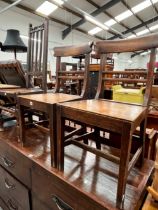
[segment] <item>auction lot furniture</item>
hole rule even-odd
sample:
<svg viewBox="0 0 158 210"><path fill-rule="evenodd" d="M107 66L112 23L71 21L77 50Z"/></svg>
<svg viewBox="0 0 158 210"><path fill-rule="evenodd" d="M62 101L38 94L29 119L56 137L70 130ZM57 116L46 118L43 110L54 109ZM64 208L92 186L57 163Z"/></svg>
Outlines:
<svg viewBox="0 0 158 210"><path fill-rule="evenodd" d="M0 89L0 95L4 101L5 103L0 106L0 109L6 112L9 113L9 117L3 116L5 117L1 117L2 121L2 122L12 120L13 118L18 119L17 116L17 109L16 105L17 101L17 95L23 94L27 94L38 93L45 91L46 93L47 83L46 85L47 71L47 62L48 40L48 19L45 19L44 23L42 25L33 27L30 23L29 30L28 53L27 66L27 70L24 76L24 70L23 72L22 66L19 61L16 60L4 63L0 63L0 77L3 83L9 84L12 85L18 85L22 88L15 89L17 88L7 89ZM41 88L35 88L34 84L34 80L35 76L37 79L38 77L42 78L42 83Z"/></svg>
<svg viewBox="0 0 158 210"><path fill-rule="evenodd" d="M101 56L101 61L98 88L95 100L84 100L76 102L71 102L63 103L58 105L57 114L58 127L57 131L58 165L58 169L62 171L64 170L64 147L73 144L78 146L95 154L118 164L118 168L116 173L118 177L116 199L116 207L123 208L124 202L126 199L126 195L125 191L128 176L138 160L140 165L144 165L144 141L147 115L153 76L153 65L155 58L156 47L158 47L158 34L149 36L145 36L141 38L127 40L105 41L96 42L96 50ZM146 91L144 97L144 102L142 106L140 105L130 104L117 102L104 100L98 98L103 97L104 87L104 82L108 81L112 81L112 78L104 78L104 75L110 73L104 69L106 62L106 53L117 53L138 51L143 49L144 50L151 49L150 64L146 81ZM117 154L117 156L111 152L110 154L103 151L101 151L101 146L99 139L100 130L117 133L121 138L121 147ZM93 129L92 132L86 132L77 136L65 133L65 120L71 120L73 119L80 125L85 124ZM132 141L132 136L138 126L140 126L140 145L134 154L130 154ZM80 142L86 135L88 139L94 138L96 143L96 148L90 146L90 145ZM123 80L127 82L126 78L120 78Z"/></svg>
<svg viewBox="0 0 158 210"><path fill-rule="evenodd" d="M65 155L65 168L64 172L60 172L56 169L51 167L50 148L49 139L48 135L36 128L33 128L29 130L27 142L28 147L24 147L17 141L16 132L16 128L12 127L11 129L0 133L0 206L5 210L10 210L14 209L23 210L57 210L61 209L68 210L103 210L107 209L114 210L120 210L115 207L115 194L117 186L117 178L113 177L111 173L107 174L107 168L112 167L113 172L117 171L116 164L111 164L108 160L101 158L72 145L66 148ZM145 187L152 171L153 167L153 161L146 161L142 168L134 168L128 178L126 190L126 197L124 207L125 210L134 210L139 209L143 199L142 186Z"/></svg>
<svg viewBox="0 0 158 210"><path fill-rule="evenodd" d="M24 118L25 110L29 108L40 111L46 114L47 116L48 127L43 127L41 122L36 122L35 126L42 130L46 132L50 135L51 153L51 158L52 166L55 167L57 166L57 159L56 155L57 151L56 138L56 126L58 122L56 120L56 104L60 102L75 100L80 99L86 97L88 74L90 55L92 44L91 42L90 44L78 45L63 47L56 47L54 50L54 54L57 58L56 57L57 62L56 77L56 84L55 93L50 93L34 95L21 96L18 98L19 106L20 131L20 138L21 142L25 143L25 123ZM76 56L79 55L85 55L85 70L65 71L61 71L61 57ZM75 80L80 80L82 77L83 83L82 91L80 96L76 95L70 95L62 92L66 89L62 86L66 85L66 81Z"/></svg>

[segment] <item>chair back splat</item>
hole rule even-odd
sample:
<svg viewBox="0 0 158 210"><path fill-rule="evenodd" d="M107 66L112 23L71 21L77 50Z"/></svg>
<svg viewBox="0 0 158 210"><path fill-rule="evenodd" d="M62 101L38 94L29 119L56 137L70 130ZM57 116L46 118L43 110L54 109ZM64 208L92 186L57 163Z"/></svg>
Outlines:
<svg viewBox="0 0 158 210"><path fill-rule="evenodd" d="M92 47L93 43L88 43L90 44L77 45L62 47L55 47L54 50L54 55L56 58L56 82L55 93L60 92L65 90L66 89L62 87L69 83L73 83L74 82L79 83L80 89L78 92L79 95L84 98L87 96L88 86L89 62L90 64L90 52L92 51ZM71 64L72 68L71 70L67 70L65 69L66 63L62 63L61 61L62 57L74 57L76 56L80 57L81 56L85 58L85 64L84 69L81 69L81 67L78 71L77 68L74 64L74 63ZM67 63L67 65L70 65L70 63ZM64 65L64 69L63 67Z"/></svg>
<svg viewBox="0 0 158 210"><path fill-rule="evenodd" d="M33 81L35 80L33 79L39 77L42 81L41 87L46 93L47 87L47 66L48 46L48 28L49 22L46 18L43 24L39 26L33 27L31 23L29 26L29 33L28 50L27 63L28 65L27 69L26 78L27 88L31 87L29 86L34 86Z"/></svg>
<svg viewBox="0 0 158 210"><path fill-rule="evenodd" d="M96 42L95 47L95 49L96 53L101 54L100 70L99 75L99 79L97 91L96 95L96 99L103 97L105 84L106 82L110 82L114 84L132 83L133 82L138 83L142 82L143 84L146 83L146 87L144 97L143 104L141 105L145 106L149 106L150 96L151 90L154 73L154 66L156 51L157 46L158 48L158 34L154 34L146 36L145 36L138 38L119 40L109 41L110 40L100 41ZM140 70L138 71L129 71L131 70L125 71L106 71L105 66L105 65L107 61L107 54L110 53L121 53L132 52L136 52L139 54L141 54L137 52L144 50L150 50L148 49L152 50L150 52L150 59L147 72L144 72ZM136 74L143 75L147 74L145 78L133 79L126 76L128 75L134 75ZM106 75L109 74L113 75L112 78L107 78ZM124 75L123 77L117 76L115 75Z"/></svg>

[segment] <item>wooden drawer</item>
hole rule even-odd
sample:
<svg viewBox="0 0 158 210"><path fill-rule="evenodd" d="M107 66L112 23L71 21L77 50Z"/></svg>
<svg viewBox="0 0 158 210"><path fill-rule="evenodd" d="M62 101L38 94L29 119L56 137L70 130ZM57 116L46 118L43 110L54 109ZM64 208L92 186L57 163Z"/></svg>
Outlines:
<svg viewBox="0 0 158 210"><path fill-rule="evenodd" d="M18 181L9 174L6 170L1 167L0 168L0 197L2 197L5 202L11 210L14 209L18 210L19 209L28 210L30 209L29 198L29 193L28 189L24 186ZM14 208L15 207L17 208Z"/></svg>
<svg viewBox="0 0 158 210"><path fill-rule="evenodd" d="M3 141L1 141L0 144L0 165L1 165L8 171L12 174L19 180L23 183L30 188L31 188L31 174L30 170L32 163L31 165L31 160L25 156L9 145Z"/></svg>
<svg viewBox="0 0 158 210"><path fill-rule="evenodd" d="M50 209L57 210L61 209L66 210L102 210L106 208L103 208L91 199L81 192L77 190L72 186L67 183L63 180L59 179L58 177L44 169L38 166L34 166L33 168L32 181L32 189L33 193L37 199L34 200L34 209L32 210L39 210L36 206L40 205L40 201L42 205L43 202L43 209L40 210L45 210Z"/></svg>
<svg viewBox="0 0 158 210"><path fill-rule="evenodd" d="M43 203L35 196L32 197L32 202L33 210L50 210L50 208L48 207Z"/></svg>
<svg viewBox="0 0 158 210"><path fill-rule="evenodd" d="M49 209L58 210L60 209L58 206L59 205L60 206L61 205L61 210L64 204L65 207L62 209L72 210L76 210L77 208L76 209L77 206L75 200L73 200L73 196L67 192L67 189L59 183L58 183L56 179L52 179L54 178L48 174L47 171L43 171L42 170L34 172L33 171L32 178L32 190L33 192L44 205Z"/></svg>

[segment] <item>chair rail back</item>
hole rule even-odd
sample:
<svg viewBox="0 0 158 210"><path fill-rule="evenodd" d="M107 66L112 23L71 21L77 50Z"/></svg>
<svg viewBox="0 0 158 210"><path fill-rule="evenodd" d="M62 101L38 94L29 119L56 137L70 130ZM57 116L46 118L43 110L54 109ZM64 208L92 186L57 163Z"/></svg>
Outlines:
<svg viewBox="0 0 158 210"><path fill-rule="evenodd" d="M46 18L43 24L33 27L31 23L29 26L29 33L28 48L27 65L28 63L26 76L27 80L27 88L30 87L33 82L33 78L36 77L40 78L42 81L41 87L46 93L47 87L47 66L48 46L48 30L49 22L47 18Z"/></svg>
<svg viewBox="0 0 158 210"><path fill-rule="evenodd" d="M96 95L96 99L103 97L104 90L104 86L106 82L130 82L139 82L146 83L146 87L145 91L144 98L143 106L148 106L149 104L153 79L154 73L154 66L156 55L156 49L158 46L158 33L154 34L153 34L146 36L145 36L138 38L120 40L108 41L110 40L99 41L95 43L95 52L101 54L100 68L99 75L99 79L97 91ZM142 71L138 72L138 70L136 71L113 71L109 72L105 70L105 65L107 62L107 54L110 53L118 53L131 52L135 52L143 50L148 50L150 49L151 50L150 55L150 59L147 72ZM141 76L146 74L145 78L140 79L133 79L123 78L118 77L116 78L107 78L107 75L111 74L113 75L120 74L129 75L129 74L133 75L138 74L139 72Z"/></svg>
<svg viewBox="0 0 158 210"><path fill-rule="evenodd" d="M87 43L89 44L75 45L71 46L55 47L54 50L54 55L56 58L56 83L55 92L60 92L61 87L65 85L66 85L66 81L75 81L79 82L83 81L81 91L79 91L79 95L81 95L81 97L87 97L88 85L89 66L90 60L90 54L92 50L92 47L93 43ZM72 70L68 71L62 67L66 67L62 65L65 64L61 62L62 57L68 57L68 56L72 57L73 56L85 56L85 66L83 71L82 69L78 70L76 69L76 65L73 65L71 62ZM70 65L70 63L67 64Z"/></svg>

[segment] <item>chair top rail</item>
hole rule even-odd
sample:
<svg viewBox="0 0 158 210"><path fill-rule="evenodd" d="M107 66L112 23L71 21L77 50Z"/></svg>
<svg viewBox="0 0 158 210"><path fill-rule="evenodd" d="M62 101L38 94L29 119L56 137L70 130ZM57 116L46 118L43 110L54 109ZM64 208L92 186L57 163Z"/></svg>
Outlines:
<svg viewBox="0 0 158 210"><path fill-rule="evenodd" d="M158 33L156 33L146 36L144 36L136 38L127 39L121 40L111 40L97 41L95 44L95 50L96 52L101 54L106 53L113 53L130 52L144 50L150 49L153 48L157 48L158 46Z"/></svg>
<svg viewBox="0 0 158 210"><path fill-rule="evenodd" d="M60 57L75 56L87 54L91 52L92 50L91 45L92 47L93 42L89 42L91 43L80 45L74 45L70 46L56 47L54 49L54 56L56 57Z"/></svg>

